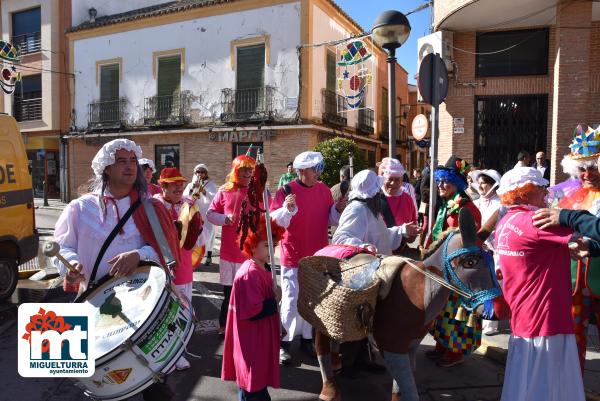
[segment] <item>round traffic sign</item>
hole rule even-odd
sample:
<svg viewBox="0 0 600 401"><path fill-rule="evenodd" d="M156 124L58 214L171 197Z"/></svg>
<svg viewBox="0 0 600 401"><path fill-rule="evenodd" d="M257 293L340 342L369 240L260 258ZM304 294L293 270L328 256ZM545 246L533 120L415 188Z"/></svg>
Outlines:
<svg viewBox="0 0 600 401"><path fill-rule="evenodd" d="M419 67L418 82L418 88L424 102L436 107L445 100L448 92L448 73L444 62L438 54L430 53L424 57Z"/></svg>
<svg viewBox="0 0 600 401"><path fill-rule="evenodd" d="M419 114L413 119L412 124L412 133L413 137L417 140L422 140L426 136L428 129L428 123L427 118L424 114Z"/></svg>

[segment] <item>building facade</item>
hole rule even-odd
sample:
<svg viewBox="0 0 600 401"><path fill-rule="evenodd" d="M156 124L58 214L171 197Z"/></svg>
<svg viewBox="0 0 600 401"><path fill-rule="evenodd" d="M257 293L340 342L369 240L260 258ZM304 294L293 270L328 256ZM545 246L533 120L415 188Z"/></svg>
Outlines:
<svg viewBox="0 0 600 401"><path fill-rule="evenodd" d="M159 169L168 165L178 166L191 179L194 165L201 162L208 165L210 175L218 182L223 182L233 157L246 152L251 144L253 155L259 147L264 154L272 187L296 154L313 148L319 142L334 136L350 137L357 142L370 166L374 166L385 151L381 140L387 141L387 110L386 55L382 49L373 46L372 100L366 109L348 112L336 91L335 51L330 46L302 46L347 38L362 33L362 29L331 0L265 0L208 2L112 1L72 0L73 26L67 31L70 53L70 68L76 75L72 108L74 112L73 128L65 138L68 145L69 180L69 198L75 198L91 175L90 160L102 144L116 137L129 137L141 145L145 156L154 159ZM399 105L408 104L407 73L397 65ZM401 129L395 134L401 146ZM405 128L407 115L401 118Z"/></svg>
<svg viewBox="0 0 600 401"><path fill-rule="evenodd" d="M560 165L563 155L569 152L569 146L577 123L585 123L595 127L600 121L600 114L595 106L600 94L600 68L591 56L600 46L600 3L590 2L537 0L527 1L507 0L502 2L459 0L443 0L434 3L435 31L453 31L451 69L448 97L440 109L440 127L439 158L442 163L451 154L458 154L479 166L505 171L515 165L518 151L525 150L532 154L542 150L551 161L552 183L565 178Z"/></svg>
<svg viewBox="0 0 600 401"><path fill-rule="evenodd" d="M21 62L16 67L21 76L14 93L0 95L0 110L15 117L19 124L26 146L32 174L34 195L43 198L45 190L49 198L58 198L64 186L65 171L61 159L60 135L69 131L69 102L68 81L73 78L67 71L67 52L64 31L71 26L70 3L57 0L7 0L1 2L0 7L2 39L18 47L21 55Z"/></svg>

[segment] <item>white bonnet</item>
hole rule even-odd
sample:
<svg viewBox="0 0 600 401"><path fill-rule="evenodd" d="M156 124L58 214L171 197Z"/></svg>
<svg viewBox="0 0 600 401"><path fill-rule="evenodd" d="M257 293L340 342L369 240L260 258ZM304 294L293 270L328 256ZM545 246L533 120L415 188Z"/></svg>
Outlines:
<svg viewBox="0 0 600 401"><path fill-rule="evenodd" d="M370 170L363 170L352 177L351 186L352 189L349 195L349 199L367 199L372 197L379 192L384 182L384 177L378 175Z"/></svg>
<svg viewBox="0 0 600 401"><path fill-rule="evenodd" d="M200 163L195 166L193 171L195 172L200 169L202 169L206 171L207 173L208 171L208 169L206 165L202 163Z"/></svg>
<svg viewBox="0 0 600 401"><path fill-rule="evenodd" d="M123 149L134 152L139 161L142 157L142 150L136 143L128 139L119 138L104 144L94 157L92 161L92 168L96 177L101 177L106 167L115 163L115 154L117 150Z"/></svg>
<svg viewBox="0 0 600 401"><path fill-rule="evenodd" d="M516 167L503 175L500 181L500 186L497 192L500 195L522 187L529 183L539 186L546 186L549 184L548 180L544 179L541 173L537 169L529 167Z"/></svg>
<svg viewBox="0 0 600 401"><path fill-rule="evenodd" d="M385 157L382 161L379 166L379 174L387 178L390 177L403 177L406 171L401 162L394 158Z"/></svg>
<svg viewBox="0 0 600 401"><path fill-rule="evenodd" d="M319 164L323 162L323 157L321 153L312 151L301 152L294 160L293 165L294 169L305 169L315 167L319 165Z"/></svg>
<svg viewBox="0 0 600 401"><path fill-rule="evenodd" d="M138 164L141 166L148 165L151 169L153 173L156 173L156 170L154 162L152 160L145 158L142 158L138 159Z"/></svg>

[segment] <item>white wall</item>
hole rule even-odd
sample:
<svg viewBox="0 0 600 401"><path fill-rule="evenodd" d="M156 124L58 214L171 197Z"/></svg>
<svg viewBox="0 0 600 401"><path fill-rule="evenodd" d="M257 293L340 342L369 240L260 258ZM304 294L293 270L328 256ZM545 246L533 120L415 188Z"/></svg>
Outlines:
<svg viewBox="0 0 600 401"><path fill-rule="evenodd" d="M270 62L266 67L264 84L276 87L275 107L282 118L293 118L297 109L284 109L284 98L298 98L298 84L299 65L296 48L300 43L300 2L209 17L85 39L75 40L74 45L75 95L76 127L82 128L87 126L87 108L89 103L99 99L99 87L96 83L96 61L123 57L123 79L120 86L120 95L128 99L128 121L133 124L140 122L143 117L144 98L156 95L156 81L152 75L153 52L181 48L185 48L185 71L182 77L181 89L190 91L200 98L192 104L192 114L205 119L218 119L221 112L221 88L235 88L235 71L231 69L230 52L231 41L270 34Z"/></svg>
<svg viewBox="0 0 600 401"><path fill-rule="evenodd" d="M72 23L74 27L82 23L89 20L89 15L88 10L93 7L97 10L97 18L99 17L121 13L162 3L169 2L164 0L71 0L72 8Z"/></svg>

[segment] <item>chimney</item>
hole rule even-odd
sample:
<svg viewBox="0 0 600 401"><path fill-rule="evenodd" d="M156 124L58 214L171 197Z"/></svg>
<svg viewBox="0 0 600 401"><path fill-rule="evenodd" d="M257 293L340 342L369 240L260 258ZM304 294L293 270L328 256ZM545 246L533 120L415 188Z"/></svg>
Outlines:
<svg viewBox="0 0 600 401"><path fill-rule="evenodd" d="M89 16L89 21L91 24L95 23L95 19L97 14L97 10L93 7L88 10Z"/></svg>

